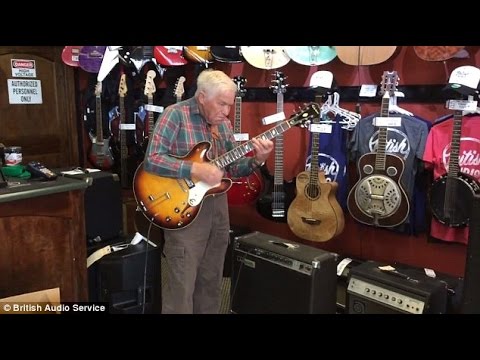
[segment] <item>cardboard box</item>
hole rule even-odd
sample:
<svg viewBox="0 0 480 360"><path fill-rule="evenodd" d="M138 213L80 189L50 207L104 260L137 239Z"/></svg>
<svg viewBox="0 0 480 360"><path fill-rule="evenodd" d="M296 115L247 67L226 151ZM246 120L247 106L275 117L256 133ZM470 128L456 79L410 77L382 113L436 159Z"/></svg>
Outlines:
<svg viewBox="0 0 480 360"><path fill-rule="evenodd" d="M59 287L55 288L32 292L0 299L0 314L57 314L61 313L60 292Z"/></svg>

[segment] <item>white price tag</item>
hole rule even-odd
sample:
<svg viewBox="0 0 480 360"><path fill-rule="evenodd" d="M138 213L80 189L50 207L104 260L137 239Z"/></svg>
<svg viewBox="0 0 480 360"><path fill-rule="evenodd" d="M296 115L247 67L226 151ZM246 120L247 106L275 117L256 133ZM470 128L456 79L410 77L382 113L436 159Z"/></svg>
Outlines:
<svg viewBox="0 0 480 360"><path fill-rule="evenodd" d="M136 128L136 124L132 123L122 123L122 125L121 123L119 127L120 129L121 130L135 130Z"/></svg>
<svg viewBox="0 0 480 360"><path fill-rule="evenodd" d="M447 102L446 107L451 110L471 111L475 111L477 108L477 101L469 100L447 100Z"/></svg>
<svg viewBox="0 0 480 360"><path fill-rule="evenodd" d="M361 87L359 94L360 97L375 97L377 92L377 85L371 84L363 84Z"/></svg>
<svg viewBox="0 0 480 360"><path fill-rule="evenodd" d="M332 133L332 125L330 124L310 124L309 128L310 132L317 133Z"/></svg>
<svg viewBox="0 0 480 360"><path fill-rule="evenodd" d="M373 120L373 124L374 126L385 127L400 127L401 125L401 117L375 117Z"/></svg>
<svg viewBox="0 0 480 360"><path fill-rule="evenodd" d="M237 133L235 134L234 135L235 141L245 141L249 140L249 134L247 133Z"/></svg>
<svg viewBox="0 0 480 360"><path fill-rule="evenodd" d="M284 112L280 112L263 118L262 121L263 125L266 125L274 123L280 121L285 120L286 117L285 116Z"/></svg>
<svg viewBox="0 0 480 360"><path fill-rule="evenodd" d="M144 107L145 110L154 112L161 113L163 112L164 108L163 106L159 106L150 104L146 104Z"/></svg>

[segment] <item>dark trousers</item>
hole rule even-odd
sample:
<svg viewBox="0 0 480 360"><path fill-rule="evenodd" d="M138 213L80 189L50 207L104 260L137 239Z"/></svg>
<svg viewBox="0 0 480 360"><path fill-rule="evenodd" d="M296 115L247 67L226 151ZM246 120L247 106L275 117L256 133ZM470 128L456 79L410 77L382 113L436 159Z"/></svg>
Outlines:
<svg viewBox="0 0 480 360"><path fill-rule="evenodd" d="M164 230L165 243L164 248L165 262L167 267L168 279L162 301L162 314L197 314L218 313L221 299L221 285L224 259L229 240L229 223L227 195L209 196L204 199L202 207L193 222L185 228L174 230Z"/></svg>

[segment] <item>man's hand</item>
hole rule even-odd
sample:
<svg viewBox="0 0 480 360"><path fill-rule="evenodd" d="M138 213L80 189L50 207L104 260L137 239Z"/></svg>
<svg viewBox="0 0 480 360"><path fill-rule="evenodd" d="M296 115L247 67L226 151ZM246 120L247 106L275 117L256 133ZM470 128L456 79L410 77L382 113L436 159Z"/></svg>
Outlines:
<svg viewBox="0 0 480 360"><path fill-rule="evenodd" d="M219 185L224 175L224 171L215 166L209 163L196 162L192 163L191 176L200 180L206 183L211 186Z"/></svg>
<svg viewBox="0 0 480 360"><path fill-rule="evenodd" d="M274 144L271 140L267 140L256 138L252 138L252 143L255 150L255 156L256 160L258 163L262 163L266 161L274 146Z"/></svg>

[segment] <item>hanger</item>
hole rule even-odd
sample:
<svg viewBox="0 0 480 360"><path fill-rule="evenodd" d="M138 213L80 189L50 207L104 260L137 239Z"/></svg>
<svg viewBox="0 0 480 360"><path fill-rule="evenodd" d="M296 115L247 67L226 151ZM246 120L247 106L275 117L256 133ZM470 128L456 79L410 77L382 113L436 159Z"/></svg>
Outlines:
<svg viewBox="0 0 480 360"><path fill-rule="evenodd" d="M467 110L463 111L463 116L468 115L476 114L480 114L480 107L477 106L475 110ZM474 99L473 95L468 95L468 101L474 101Z"/></svg>
<svg viewBox="0 0 480 360"><path fill-rule="evenodd" d="M401 92L395 91L393 96L390 96L389 101L389 112L394 112L410 116L414 116L412 115L414 114L407 110L402 108L397 105L397 98L400 97L404 97L405 95Z"/></svg>
<svg viewBox="0 0 480 360"><path fill-rule="evenodd" d="M344 109L339 106L339 101L340 97L339 93L335 92L333 94L329 94L327 99L324 103L321 108L321 118L323 119L327 113L332 113L335 115L340 115L344 119L338 122L343 125L342 128L348 130L353 130L360 119L361 115L355 112ZM329 120L325 120L329 123L333 123L336 121Z"/></svg>

